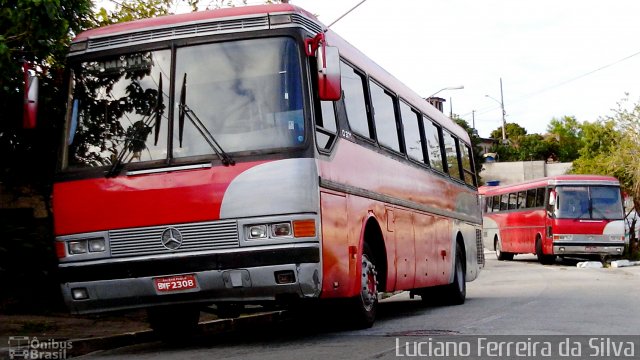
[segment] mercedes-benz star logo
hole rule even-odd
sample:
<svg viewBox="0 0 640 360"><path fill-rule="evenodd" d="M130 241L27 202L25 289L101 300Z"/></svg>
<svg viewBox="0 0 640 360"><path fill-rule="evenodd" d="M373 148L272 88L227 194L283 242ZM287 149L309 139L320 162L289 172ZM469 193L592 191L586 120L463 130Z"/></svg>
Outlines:
<svg viewBox="0 0 640 360"><path fill-rule="evenodd" d="M182 245L183 239L182 234L175 228L171 227L164 230L161 237L161 241L164 247L170 250L176 250Z"/></svg>

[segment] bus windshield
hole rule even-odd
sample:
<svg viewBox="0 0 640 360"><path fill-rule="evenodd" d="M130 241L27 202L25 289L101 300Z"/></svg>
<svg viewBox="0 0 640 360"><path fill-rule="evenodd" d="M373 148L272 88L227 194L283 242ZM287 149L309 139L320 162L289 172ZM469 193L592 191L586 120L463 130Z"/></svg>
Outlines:
<svg viewBox="0 0 640 360"><path fill-rule="evenodd" d="M556 188L558 201L556 205L557 211L556 218L581 219L592 219L597 220L608 219L612 220L624 218L621 196L619 188L610 186L560 186Z"/></svg>
<svg viewBox="0 0 640 360"><path fill-rule="evenodd" d="M305 141L303 109L301 60L296 42L291 38L282 37L203 44L177 48L173 57L171 50L146 51L91 59L72 66L72 100L69 104L67 147L63 164L71 168L99 167L122 163L191 158L216 157L206 139L193 123L180 117L179 107L186 105L202 122L207 131L213 135L224 152L253 154L257 151L268 151L299 146Z"/></svg>

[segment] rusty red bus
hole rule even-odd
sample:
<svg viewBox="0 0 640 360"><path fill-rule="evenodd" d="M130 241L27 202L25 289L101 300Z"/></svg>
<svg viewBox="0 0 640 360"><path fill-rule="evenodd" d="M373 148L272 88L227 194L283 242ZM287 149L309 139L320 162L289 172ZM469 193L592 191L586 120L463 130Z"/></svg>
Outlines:
<svg viewBox="0 0 640 360"><path fill-rule="evenodd" d="M625 248L624 212L620 185L617 179L613 177L592 175L564 175L538 179L522 183L502 186L484 186L479 189L483 210L483 240L486 248L494 250L498 260L511 260L515 254L535 253L539 261L544 264L553 263L557 255L622 255Z"/></svg>
<svg viewBox="0 0 640 360"><path fill-rule="evenodd" d="M221 316L236 313L246 304L285 304L307 299L342 299L358 326L372 326L380 293L404 290L456 304L464 302L467 282L476 278L483 263L480 210L470 140L466 132L304 10L287 4L231 8L170 16L113 25L79 34L71 46L68 61L71 73L64 141L53 197L56 243L64 299L74 314L147 307L151 326L158 331L186 329L197 323L201 307L214 305Z"/></svg>

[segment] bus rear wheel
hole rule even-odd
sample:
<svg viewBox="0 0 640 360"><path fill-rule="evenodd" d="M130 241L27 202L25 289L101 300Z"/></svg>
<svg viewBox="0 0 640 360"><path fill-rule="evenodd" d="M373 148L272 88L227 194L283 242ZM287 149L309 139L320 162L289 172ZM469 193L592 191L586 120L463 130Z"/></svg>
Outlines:
<svg viewBox="0 0 640 360"><path fill-rule="evenodd" d="M514 254L513 253L503 252L502 249L501 241L497 239L496 239L494 244L495 248L495 252L497 259L501 261L508 260L512 260L514 256Z"/></svg>

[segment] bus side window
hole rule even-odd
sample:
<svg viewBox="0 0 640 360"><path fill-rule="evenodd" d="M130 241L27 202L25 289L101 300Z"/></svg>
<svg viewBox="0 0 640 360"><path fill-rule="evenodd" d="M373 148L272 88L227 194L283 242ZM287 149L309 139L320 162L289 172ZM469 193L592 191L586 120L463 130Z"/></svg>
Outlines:
<svg viewBox="0 0 640 360"><path fill-rule="evenodd" d="M427 118L428 117L423 116L424 122L423 121L424 126L427 149L427 154L429 161L429 163L432 168L441 172L445 172L444 168L444 164L442 155L440 137L440 128Z"/></svg>
<svg viewBox="0 0 640 360"><path fill-rule="evenodd" d="M321 116L316 118L316 137L319 150L324 151L329 151L334 143L337 136L337 125L334 107L334 103L330 101L320 101L321 109Z"/></svg>
<svg viewBox="0 0 640 360"><path fill-rule="evenodd" d="M365 97L365 78L353 68L345 63L341 61L341 81L343 92L344 104L346 111L349 125L352 131L362 136L372 139L374 138L373 130L370 125Z"/></svg>
<svg viewBox="0 0 640 360"><path fill-rule="evenodd" d="M509 194L509 210L516 209L517 207L517 193L513 193Z"/></svg>
<svg viewBox="0 0 640 360"><path fill-rule="evenodd" d="M537 207L536 202L536 189L528 189L526 193L526 207L528 208L532 208Z"/></svg>
<svg viewBox="0 0 640 360"><path fill-rule="evenodd" d="M420 115L417 113L408 105L404 101L400 101L400 112L402 120L402 128L404 133L405 147L406 153L409 157L411 159L424 163L423 136L422 137L423 132L420 128Z"/></svg>
<svg viewBox="0 0 640 360"><path fill-rule="evenodd" d="M461 180L461 173L458 158L457 143L457 139L452 136L448 131L443 131L444 149L445 148L447 169L450 176L456 179Z"/></svg>
<svg viewBox="0 0 640 360"><path fill-rule="evenodd" d="M504 194L501 196L500 209L501 210L508 210L508 200L509 194Z"/></svg>
<svg viewBox="0 0 640 360"><path fill-rule="evenodd" d="M373 107L374 121L378 143L381 145L401 153L398 129L395 114L394 96L373 81L369 81L369 85L372 105Z"/></svg>
<svg viewBox="0 0 640 360"><path fill-rule="evenodd" d="M475 179L475 173L474 169L472 165L472 155L471 148L466 144L459 142L460 146L460 150L462 158L462 168L464 176L464 182L471 186L476 186Z"/></svg>
<svg viewBox="0 0 640 360"><path fill-rule="evenodd" d="M493 210L494 212L498 212L500 209L500 205L501 201L500 200L500 196L498 195L494 196L493 197Z"/></svg>
<svg viewBox="0 0 640 360"><path fill-rule="evenodd" d="M538 188L536 193L536 197L535 206L538 207L544 207L545 201L545 195L546 189L544 188Z"/></svg>
<svg viewBox="0 0 640 360"><path fill-rule="evenodd" d="M522 209L526 208L526 191L523 191L518 193L518 202L517 207L518 209Z"/></svg>

